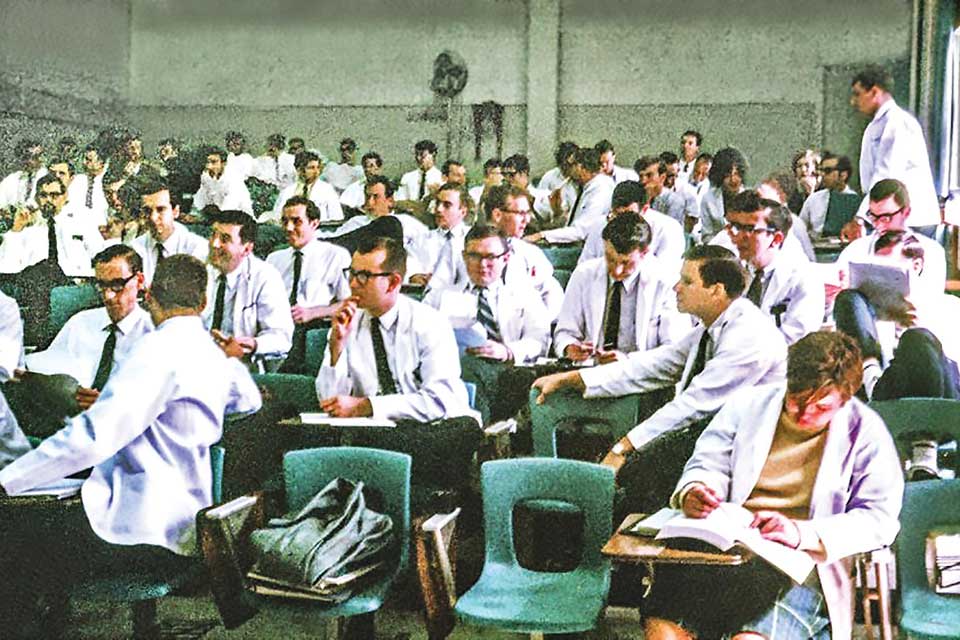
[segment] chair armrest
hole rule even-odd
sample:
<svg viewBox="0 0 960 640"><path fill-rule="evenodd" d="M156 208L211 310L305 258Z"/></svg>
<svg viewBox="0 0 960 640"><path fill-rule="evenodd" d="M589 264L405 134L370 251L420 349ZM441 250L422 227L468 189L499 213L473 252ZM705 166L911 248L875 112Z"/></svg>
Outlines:
<svg viewBox="0 0 960 640"><path fill-rule="evenodd" d="M264 495L254 494L239 497L226 503L201 510L197 515L197 531L204 562L210 575L211 591L225 627L231 629L241 625L256 614L257 609L246 595L245 576L253 560L248 547L249 535L253 530L262 526L266 520Z"/></svg>
<svg viewBox="0 0 960 640"><path fill-rule="evenodd" d="M456 601L455 578L456 552L455 538L456 520L461 510L457 508L446 514L436 514L416 524L416 553L417 569L424 601L426 623L430 640L446 638L452 631L455 625L454 608Z"/></svg>
<svg viewBox="0 0 960 640"><path fill-rule="evenodd" d="M495 423L483 429L484 439L478 453L478 462L481 463L491 460L507 459L512 457L510 442L510 435L517 432L517 421L512 418Z"/></svg>

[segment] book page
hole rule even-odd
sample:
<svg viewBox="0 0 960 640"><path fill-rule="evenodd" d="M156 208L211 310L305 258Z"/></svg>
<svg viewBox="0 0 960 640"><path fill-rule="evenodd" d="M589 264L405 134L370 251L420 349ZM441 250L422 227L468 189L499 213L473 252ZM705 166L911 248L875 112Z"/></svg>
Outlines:
<svg viewBox="0 0 960 640"><path fill-rule="evenodd" d="M300 416L301 423L305 425L325 425L335 427L396 427L396 422L385 418L362 417L344 418L333 417L326 413L320 412L315 412L311 413L301 413Z"/></svg>
<svg viewBox="0 0 960 640"><path fill-rule="evenodd" d="M905 267L891 264L850 262L849 267L849 288L861 291L881 315L890 316L906 308L906 299L909 295L911 289L909 272Z"/></svg>

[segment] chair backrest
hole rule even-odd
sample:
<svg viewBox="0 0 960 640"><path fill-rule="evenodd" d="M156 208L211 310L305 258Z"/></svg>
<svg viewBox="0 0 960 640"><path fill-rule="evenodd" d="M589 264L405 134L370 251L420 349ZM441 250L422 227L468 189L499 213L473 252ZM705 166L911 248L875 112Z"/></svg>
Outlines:
<svg viewBox="0 0 960 640"><path fill-rule="evenodd" d="M371 448L351 447L332 447L299 450L286 453L283 461L287 505L288 509L299 509L332 480L339 477L354 481L362 481L366 487L378 492L383 501L382 511L391 517L396 528L400 553L399 569L403 570L408 564L410 532L410 484L412 461L410 455Z"/></svg>
<svg viewBox="0 0 960 640"><path fill-rule="evenodd" d="M470 382L463 382L465 387L470 408L476 409L476 399L477 387L476 383Z"/></svg>
<svg viewBox="0 0 960 640"><path fill-rule="evenodd" d="M945 436L960 440L960 401L935 398L902 398L893 400L871 402L868 406L881 416L894 439L902 458L908 454L911 443L910 434L924 433L936 439L946 439Z"/></svg>
<svg viewBox="0 0 960 640"><path fill-rule="evenodd" d="M91 285L85 284L83 285L67 285L55 287L50 291L50 310L48 324L51 336L56 334L71 316L80 311L96 307L102 303L95 287Z"/></svg>
<svg viewBox="0 0 960 640"><path fill-rule="evenodd" d="M304 359L304 374L316 378L322 363L327 342L329 327L307 329L305 339L306 343Z"/></svg>
<svg viewBox="0 0 960 640"><path fill-rule="evenodd" d="M555 269L565 269L571 271L576 267L578 259L583 247L582 243L551 245L543 247L543 252Z"/></svg>
<svg viewBox="0 0 960 640"><path fill-rule="evenodd" d="M319 407L314 378L307 375L279 373L267 373L265 374L254 374L252 378L276 399L292 404L298 412L318 411Z"/></svg>
<svg viewBox="0 0 960 640"><path fill-rule="evenodd" d="M925 550L927 534L933 529L945 525L960 525L960 479L936 480L906 482L903 506L900 519L901 529L896 546L902 608L906 611L916 604L921 593L929 591L926 569Z"/></svg>
<svg viewBox="0 0 960 640"><path fill-rule="evenodd" d="M606 466L573 460L542 458L519 458L487 462L481 468L481 476L486 546L485 562L513 566L518 566L513 537L513 511L518 502L535 499L557 500L577 506L582 514L584 523L583 552L580 568L596 570L608 570L609 562L599 552L611 535L614 488L614 471Z"/></svg>
<svg viewBox="0 0 960 640"><path fill-rule="evenodd" d="M214 504L219 504L222 500L222 486L224 465L225 449L221 446L215 445L210 447L210 455L212 471L212 495Z"/></svg>
<svg viewBox="0 0 960 640"><path fill-rule="evenodd" d="M557 457L556 432L560 423L565 420L588 420L594 423L610 425L611 437L611 444L622 437L637 424L637 413L640 399L636 394L614 398L601 398L585 400L577 393L560 392L549 397L545 403L537 404L536 400L539 395L539 390L531 389L529 397L532 425L533 455L539 457Z"/></svg>

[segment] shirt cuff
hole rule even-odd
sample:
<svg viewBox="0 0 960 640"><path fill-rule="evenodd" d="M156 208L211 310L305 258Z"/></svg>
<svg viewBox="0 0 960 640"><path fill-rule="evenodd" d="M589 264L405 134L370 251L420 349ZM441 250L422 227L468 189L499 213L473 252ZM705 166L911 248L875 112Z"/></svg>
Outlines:
<svg viewBox="0 0 960 640"><path fill-rule="evenodd" d="M694 487L698 485L702 485L705 483L698 481L692 481L684 485L679 491L675 492L670 501L670 505L672 508L682 510L683 503L688 492Z"/></svg>
<svg viewBox="0 0 960 640"><path fill-rule="evenodd" d="M814 551L823 552L824 548L823 544L812 522L808 520L794 520L800 534L800 541L798 549L806 551Z"/></svg>

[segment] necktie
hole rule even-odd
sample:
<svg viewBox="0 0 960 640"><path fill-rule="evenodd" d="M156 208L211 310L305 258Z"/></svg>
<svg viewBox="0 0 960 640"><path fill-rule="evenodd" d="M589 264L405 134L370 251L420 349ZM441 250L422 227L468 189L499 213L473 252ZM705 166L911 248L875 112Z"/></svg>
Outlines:
<svg viewBox="0 0 960 640"><path fill-rule="evenodd" d="M280 173L279 160L279 156L275 158L275 170L276 180L279 185L280 182Z"/></svg>
<svg viewBox="0 0 960 640"><path fill-rule="evenodd" d="M710 337L709 332L705 329L703 334L699 342L698 347L693 366L689 375L683 385L684 390L689 386L693 379L703 371L708 358L707 353L709 349Z"/></svg>
<svg viewBox="0 0 960 640"><path fill-rule="evenodd" d="M499 332L499 327L487 298L487 288L483 287L479 288L478 301L477 318L486 331L488 339L498 342L502 342L502 338Z"/></svg>
<svg viewBox="0 0 960 640"><path fill-rule="evenodd" d="M95 184L95 180L94 176L88 176L87 177L88 181L85 199L85 207L89 209L93 208L93 193Z"/></svg>
<svg viewBox="0 0 960 640"><path fill-rule="evenodd" d="M426 171L421 169L420 174L420 180L418 192L418 201L424 198L426 191Z"/></svg>
<svg viewBox="0 0 960 640"><path fill-rule="evenodd" d="M156 263L158 267L160 263L165 257L165 248L161 243L157 243L156 247L157 251L157 258Z"/></svg>
<svg viewBox="0 0 960 640"><path fill-rule="evenodd" d="M584 187L579 187L577 191L577 196L573 207L571 210L567 225L572 225L575 216L578 212L578 207L583 195Z"/></svg>
<svg viewBox="0 0 960 640"><path fill-rule="evenodd" d="M29 200L33 190L32 186L34 173L29 172L24 173L25 180L23 195L21 202L26 202Z"/></svg>
<svg viewBox="0 0 960 640"><path fill-rule="evenodd" d="M294 251L293 272L293 277L291 290L289 296L289 302L291 306L296 305L297 301L298 288L301 275L303 255L300 250Z"/></svg>
<svg viewBox="0 0 960 640"><path fill-rule="evenodd" d="M118 328L116 324L112 323L104 329L110 332L104 343L98 366L92 386L93 389L102 390L107 381L112 368L114 353L116 345Z"/></svg>
<svg viewBox="0 0 960 640"><path fill-rule="evenodd" d="M381 330L379 318L371 317L370 324L370 330L374 351L377 371L378 385L378 395L386 395L398 393L396 387L393 376L390 369L386 351Z"/></svg>
<svg viewBox="0 0 960 640"><path fill-rule="evenodd" d="M452 258L453 254L452 241L453 235L452 231L447 230L443 235L444 241L438 256L437 262L434 268L434 274L446 268L447 272L452 275L454 271Z"/></svg>
<svg viewBox="0 0 960 640"><path fill-rule="evenodd" d="M57 236L54 218L52 216L47 220L48 230L48 261L52 264L58 264L59 262Z"/></svg>
<svg viewBox="0 0 960 640"><path fill-rule="evenodd" d="M763 287L763 283L764 269L758 269L755 274L747 293L747 299L754 303L758 308L762 297Z"/></svg>
<svg viewBox="0 0 960 640"><path fill-rule="evenodd" d="M302 191L302 194L301 194L303 198L309 198L309 195L310 189L308 184L304 183Z"/></svg>
<svg viewBox="0 0 960 640"><path fill-rule="evenodd" d="M216 294L213 321L210 329L222 330L222 326L224 311L224 307L226 288L226 276L221 274L218 279L219 282Z"/></svg>
<svg viewBox="0 0 960 640"><path fill-rule="evenodd" d="M606 312L606 320L604 330L603 349L607 351L615 350L617 347L620 321L621 299L624 288L623 282L615 280Z"/></svg>

